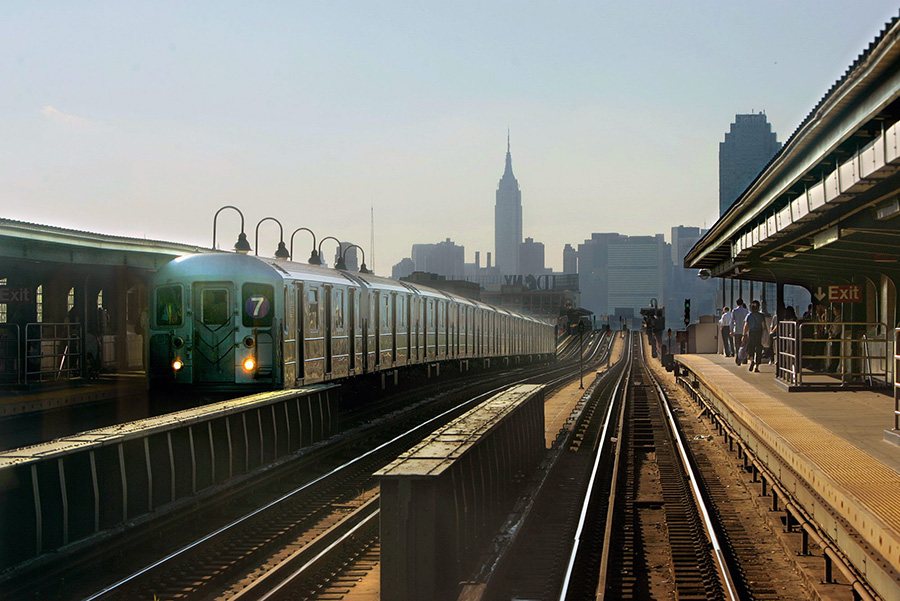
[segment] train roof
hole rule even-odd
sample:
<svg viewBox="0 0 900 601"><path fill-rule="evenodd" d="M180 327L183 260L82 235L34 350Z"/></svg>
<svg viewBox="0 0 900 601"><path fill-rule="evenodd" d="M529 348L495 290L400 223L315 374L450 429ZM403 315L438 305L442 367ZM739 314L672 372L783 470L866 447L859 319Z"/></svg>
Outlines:
<svg viewBox="0 0 900 601"><path fill-rule="evenodd" d="M201 274L207 276L233 278L238 271L244 277L267 279L281 279L288 277L299 279L313 279L319 282L341 285L356 285L400 292L410 292L424 296L453 300L458 303L488 309L534 322L548 324L546 320L541 319L415 283L403 282L380 276L346 271L310 264L229 252L215 252L178 257L160 269L156 277L158 281Z"/></svg>
<svg viewBox="0 0 900 601"><path fill-rule="evenodd" d="M164 281L201 275L205 277L214 278L231 279L238 273L245 277L266 280L274 280L281 279L282 275L271 266L255 257L233 253L215 253L191 254L178 257L161 267L154 277L158 281Z"/></svg>

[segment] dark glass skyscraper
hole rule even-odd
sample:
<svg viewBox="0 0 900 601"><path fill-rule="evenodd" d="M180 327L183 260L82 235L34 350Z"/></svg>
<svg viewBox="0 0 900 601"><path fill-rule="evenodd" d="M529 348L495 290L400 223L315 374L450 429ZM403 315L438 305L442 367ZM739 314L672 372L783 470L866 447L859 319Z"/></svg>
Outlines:
<svg viewBox="0 0 900 601"><path fill-rule="evenodd" d="M505 169L496 193L495 216L495 254L496 266L503 275L519 275L519 245L523 242L521 193L512 171L509 139L509 135Z"/></svg>
<svg viewBox="0 0 900 601"><path fill-rule="evenodd" d="M733 203L746 189L781 147L763 112L756 114L737 114L729 132L725 134L725 141L719 144L719 200L720 215L724 214Z"/></svg>

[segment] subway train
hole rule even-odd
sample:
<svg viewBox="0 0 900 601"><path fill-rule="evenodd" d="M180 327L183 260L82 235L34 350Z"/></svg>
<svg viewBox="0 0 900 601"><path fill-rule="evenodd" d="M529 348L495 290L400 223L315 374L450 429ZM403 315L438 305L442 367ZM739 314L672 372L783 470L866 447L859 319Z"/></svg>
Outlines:
<svg viewBox="0 0 900 601"><path fill-rule="evenodd" d="M289 388L397 369L405 366L461 359L494 359L527 356L552 357L555 352L554 324L420 285L314 265L227 252L188 255L173 260L155 273L150 283L148 373L152 387L196 385L211 389L252 390Z"/></svg>

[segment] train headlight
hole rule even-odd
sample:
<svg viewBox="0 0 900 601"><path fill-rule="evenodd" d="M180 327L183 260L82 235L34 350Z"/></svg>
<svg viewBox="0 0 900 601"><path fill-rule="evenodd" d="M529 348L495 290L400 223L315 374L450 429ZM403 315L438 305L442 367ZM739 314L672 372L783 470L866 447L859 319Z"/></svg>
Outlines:
<svg viewBox="0 0 900 601"><path fill-rule="evenodd" d="M252 348L255 344L255 340L252 336L248 336L244 338L243 343L246 348Z"/></svg>
<svg viewBox="0 0 900 601"><path fill-rule="evenodd" d="M246 372L252 372L256 367L256 362L254 357L250 356L245 359L242 364L243 368Z"/></svg>
<svg viewBox="0 0 900 601"><path fill-rule="evenodd" d="M176 372L180 371L184 366L184 365L183 361L179 358L177 358L173 361L172 365L172 369Z"/></svg>

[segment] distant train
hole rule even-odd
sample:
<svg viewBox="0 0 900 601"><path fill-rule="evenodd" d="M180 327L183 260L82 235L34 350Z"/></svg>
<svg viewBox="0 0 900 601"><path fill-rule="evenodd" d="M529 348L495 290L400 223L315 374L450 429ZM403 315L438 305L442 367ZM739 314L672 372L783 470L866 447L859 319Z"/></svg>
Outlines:
<svg viewBox="0 0 900 601"><path fill-rule="evenodd" d="M202 385L213 388L282 389L445 360L526 356L552 356L555 351L554 326L544 321L422 286L364 274L300 263L229 253L211 253L178 257L157 272L150 283L149 374L151 385Z"/></svg>

